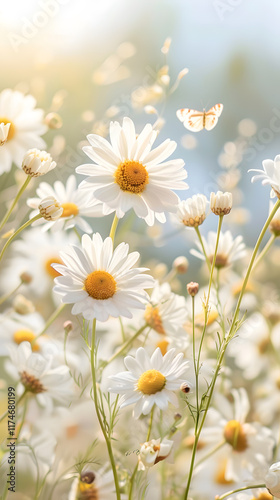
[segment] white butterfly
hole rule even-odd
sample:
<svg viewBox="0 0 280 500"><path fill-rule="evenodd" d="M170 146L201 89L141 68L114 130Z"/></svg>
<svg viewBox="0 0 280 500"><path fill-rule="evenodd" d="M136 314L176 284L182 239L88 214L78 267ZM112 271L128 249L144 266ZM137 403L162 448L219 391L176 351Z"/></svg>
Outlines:
<svg viewBox="0 0 280 500"><path fill-rule="evenodd" d="M216 125L221 114L223 110L223 104L217 104L207 111L203 110L202 112L186 108L180 109L176 112L176 114L180 121L184 124L185 128L191 131L195 132L199 132L204 128L209 131L213 129Z"/></svg>

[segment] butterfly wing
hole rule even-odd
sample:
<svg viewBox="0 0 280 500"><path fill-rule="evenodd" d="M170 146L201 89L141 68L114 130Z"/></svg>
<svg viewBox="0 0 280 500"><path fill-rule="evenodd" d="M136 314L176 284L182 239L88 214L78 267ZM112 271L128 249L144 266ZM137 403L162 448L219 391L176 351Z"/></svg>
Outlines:
<svg viewBox="0 0 280 500"><path fill-rule="evenodd" d="M186 108L178 110L176 114L180 121L183 122L185 128L193 132L197 132L203 129L204 127L204 114L203 112L199 112L195 110L194 110Z"/></svg>
<svg viewBox="0 0 280 500"><path fill-rule="evenodd" d="M215 127L221 114L223 110L223 105L221 104L216 104L216 105L212 107L209 111L205 113L205 126L206 130L210 131L211 130Z"/></svg>

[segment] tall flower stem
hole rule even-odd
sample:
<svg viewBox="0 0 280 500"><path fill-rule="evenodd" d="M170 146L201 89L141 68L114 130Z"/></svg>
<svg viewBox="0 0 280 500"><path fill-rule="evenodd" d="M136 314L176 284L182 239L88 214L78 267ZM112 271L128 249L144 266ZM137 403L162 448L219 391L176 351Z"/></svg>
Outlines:
<svg viewBox="0 0 280 500"><path fill-rule="evenodd" d="M0 223L0 230L1 230L8 220L12 212L18 201L22 195L24 191L28 185L32 178L32 177L28 175L28 176L23 184L19 190L11 206L8 210Z"/></svg>
<svg viewBox="0 0 280 500"><path fill-rule="evenodd" d="M125 351L127 350L127 349L140 334L144 331L147 326L147 324L146 324L142 327L130 338L112 355L106 363L106 366L110 363Z"/></svg>
<svg viewBox="0 0 280 500"><path fill-rule="evenodd" d="M253 265L261 243L272 219L280 206L280 200L278 200L264 225L259 236L253 251L243 283L239 296L231 326L227 336L224 340L221 347L214 375L210 385L209 394L208 394L201 423L195 436L188 479L188 480L184 496L184 500L187 500L191 482L194 466L196 451L199 438L201 432L211 403L216 381L222 365L227 346L233 335L237 318L240 310L240 306ZM224 497L220 497L220 500Z"/></svg>
<svg viewBox="0 0 280 500"><path fill-rule="evenodd" d="M111 441L106 431L105 426L100 413L98 395L97 390L97 386L95 366L95 343L96 321L94 318L92 327L91 352L91 366L93 389L93 394L95 407L97 416L99 423L101 429L106 443L115 483L116 495L117 500L121 500L120 490L118 477L116 467L114 456L112 448Z"/></svg>
<svg viewBox="0 0 280 500"><path fill-rule="evenodd" d="M150 438L152 427L153 422L154 410L155 406L153 406L151 412L149 424L147 435L146 441L148 442Z"/></svg>
<svg viewBox="0 0 280 500"><path fill-rule="evenodd" d="M229 491L226 493L220 496L218 496L217 495L216 500L222 500L228 496L229 496L238 492L243 491L250 489L262 488L266 488L266 485L264 484L260 484L256 485L251 485L240 488L233 490Z"/></svg>
<svg viewBox="0 0 280 500"><path fill-rule="evenodd" d="M32 348L34 344L35 344L39 337L43 335L47 330L51 324L55 321L62 311L65 309L66 305L66 304L62 303L64 304L60 304L45 324L44 328L43 329L34 339L31 343Z"/></svg>
<svg viewBox="0 0 280 500"><path fill-rule="evenodd" d="M39 214L29 220L24 224L8 239L3 248L0 254L0 262L3 257L4 254L8 247L11 243L18 235L21 232L34 222L40 218L42 218L42 216L43 215Z"/></svg>
<svg viewBox="0 0 280 500"><path fill-rule="evenodd" d="M205 257L206 262L209 270L210 273L211 271L211 264L207 255L206 252L202 237L200 232L199 227L195 227L195 230L197 234L202 250Z"/></svg>
<svg viewBox="0 0 280 500"><path fill-rule="evenodd" d="M115 215L111 226L110 234L109 235L111 238L113 242L114 245L114 240L117 227L119 219L118 218L115 213Z"/></svg>
<svg viewBox="0 0 280 500"><path fill-rule="evenodd" d="M0 305L1 305L10 298L13 294L17 292L18 290L22 285L22 280L14 289L5 295L4 294L1 298L0 296Z"/></svg>
<svg viewBox="0 0 280 500"><path fill-rule="evenodd" d="M273 233L267 243L263 249L260 253L254 264L253 269L255 269L258 265L259 263L262 259L267 253L273 244L276 238L276 235L274 234Z"/></svg>

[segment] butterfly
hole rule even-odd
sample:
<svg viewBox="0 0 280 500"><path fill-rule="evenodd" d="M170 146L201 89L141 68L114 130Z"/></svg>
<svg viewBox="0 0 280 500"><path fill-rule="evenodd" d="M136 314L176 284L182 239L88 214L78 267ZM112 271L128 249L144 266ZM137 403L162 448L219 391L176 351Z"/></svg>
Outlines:
<svg viewBox="0 0 280 500"><path fill-rule="evenodd" d="M221 114L223 110L223 104L217 104L206 112L205 109L201 112L191 109L186 108L180 109L175 113L181 122L183 122L185 128L191 131L195 132L199 132L204 128L209 131L213 129L216 125Z"/></svg>

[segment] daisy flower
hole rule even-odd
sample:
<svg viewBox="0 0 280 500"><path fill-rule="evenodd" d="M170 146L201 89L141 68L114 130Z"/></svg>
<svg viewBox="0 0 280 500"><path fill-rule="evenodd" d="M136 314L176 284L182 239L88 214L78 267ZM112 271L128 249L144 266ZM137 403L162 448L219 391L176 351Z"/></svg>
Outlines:
<svg viewBox="0 0 280 500"><path fill-rule="evenodd" d="M66 183L66 187L61 181L56 181L53 188L46 182L41 182L36 192L38 198L31 198L27 200L27 205L32 208L37 209L30 213L30 219L36 215L41 199L49 197L55 198L59 203L63 210L63 212L59 219L45 223L41 218L32 225L43 224L42 231L46 231L51 228L58 230L69 229L78 226L83 232L92 233L92 227L85 221L83 217L100 217L103 215L101 203L94 201L90 193L85 193L77 189L75 176L71 174Z"/></svg>
<svg viewBox="0 0 280 500"><path fill-rule="evenodd" d="M206 217L207 207L209 203L206 197L202 194L198 194L191 197L186 200L181 201L178 206L177 217L181 223L188 227L197 227L203 223Z"/></svg>
<svg viewBox="0 0 280 500"><path fill-rule="evenodd" d="M218 268L222 268L228 266L233 262L242 259L246 254L245 246L242 235L238 236L234 239L230 231L226 231L225 233L221 232L220 235L216 260L215 266ZM207 241L203 236L202 238L205 249L206 254L208 257L210 262L212 262L215 251L217 235L215 232L211 231L208 233L208 237ZM205 257L202 251L198 251L193 248L190 253L201 260L205 260ZM197 245L200 250L200 243L196 242Z"/></svg>
<svg viewBox="0 0 280 500"><path fill-rule="evenodd" d="M110 127L110 134L111 144L103 138L96 135L87 135L90 146L83 147L84 151L95 164L87 164L79 166L75 171L88 176L80 185L81 189L90 191L96 199L103 203L104 215L116 210L117 218L122 218L129 209L133 208L137 216L144 219L148 225L153 225L155 218L161 222L167 221L163 212L175 212L180 198L171 190L180 190L189 188L183 180L187 178L187 174L183 167L185 163L180 159L165 161L176 149L176 143L167 139L155 149L151 149L157 135L151 124L147 124L137 137L132 119L124 118L122 127L118 122L111 122Z"/></svg>
<svg viewBox="0 0 280 500"><path fill-rule="evenodd" d="M209 412L214 425L204 428L201 435L204 442L215 443L225 440L224 450L227 450L227 461L224 476L226 480L238 481L244 478L244 472L252 471L256 468L262 466L265 460L268 463L271 459L275 443L273 437L272 431L266 427L262 426L259 422L247 423L246 418L250 408L248 397L244 387L237 390L232 390L232 394L234 402L233 406L229 403L228 399L220 394L216 394L216 402L220 410L218 411L212 408Z"/></svg>
<svg viewBox="0 0 280 500"><path fill-rule="evenodd" d="M73 393L72 380L67 366L63 365L53 368L52 363L52 356L43 356L37 352L33 352L30 343L25 341L21 343L17 348L10 347L10 355L12 362L6 365L6 369L12 377L19 380L22 388L36 397L38 403L47 409L51 410L53 406L53 401L55 401L60 405L68 405L73 397Z"/></svg>
<svg viewBox="0 0 280 500"><path fill-rule="evenodd" d="M150 413L154 405L158 406L162 410L166 410L170 401L176 408L178 404L177 396L173 393L180 388L181 384L187 382L185 378L189 369L189 362L183 359L183 353L175 354L175 348L171 349L163 356L159 348L156 349L150 358L144 348L140 347L136 352L135 358L132 356L125 357L124 363L128 371L117 374L110 377L116 384L108 390L118 394L123 394L120 407L122 408L131 404L135 404L133 415L137 420L141 414L146 415Z"/></svg>
<svg viewBox="0 0 280 500"><path fill-rule="evenodd" d="M275 195L280 199L280 155L277 155L274 160L267 159L262 162L263 170L259 169L250 169L249 172L256 172L259 174L252 177L251 182L255 182L257 180L262 180L262 185L270 185L272 189L271 193L271 197L275 197Z"/></svg>
<svg viewBox="0 0 280 500"><path fill-rule="evenodd" d="M71 314L78 314L82 313L85 319L91 320L95 318L100 321L107 321L110 316L116 317L123 316L132 318L131 308L143 308L148 296L144 288L153 288L154 282L152 277L141 273L148 268L131 268L139 258L139 252L128 254L129 248L128 244L122 243L113 251L112 239L108 237L103 241L99 233L95 233L91 238L87 235L82 236L82 249L76 246L68 247L68 251L59 253L64 265L57 264L53 265L54 269L62 275L55 279L54 291L60 294L64 303L74 303Z"/></svg>
<svg viewBox="0 0 280 500"><path fill-rule="evenodd" d="M42 109L35 109L36 101L34 97L30 95L26 96L20 92L9 89L5 89L0 94L0 124L10 124L7 140L4 145L0 148L0 157L1 173L8 172L11 168L13 162L21 169L22 160L27 150L31 148L36 148L43 149L46 145L44 141L40 136L47 131L47 126L43 123L44 113Z"/></svg>
<svg viewBox="0 0 280 500"><path fill-rule="evenodd" d="M97 473L89 470L81 472L79 477L75 479L72 485L68 500L111 500L115 500L116 496L114 479L112 471L104 472L101 470Z"/></svg>
<svg viewBox="0 0 280 500"><path fill-rule="evenodd" d="M41 350L42 344L42 340L41 336L38 342L34 342L37 336L43 329L45 325L43 317L39 313L35 312L23 316L19 314L5 315L0 314L0 356L5 356L9 354L9 347L17 345L25 341L32 343L33 342L32 350L37 352Z"/></svg>

